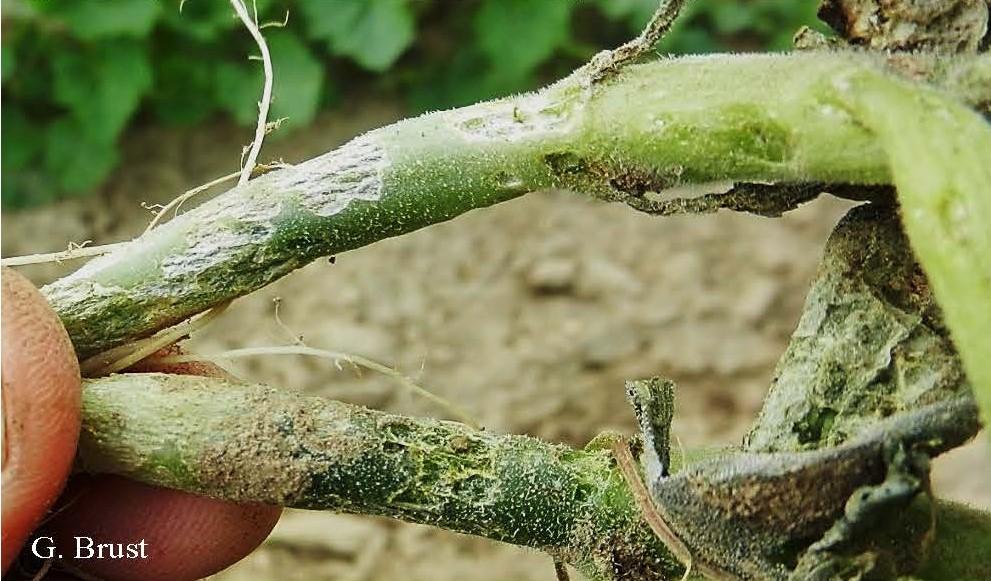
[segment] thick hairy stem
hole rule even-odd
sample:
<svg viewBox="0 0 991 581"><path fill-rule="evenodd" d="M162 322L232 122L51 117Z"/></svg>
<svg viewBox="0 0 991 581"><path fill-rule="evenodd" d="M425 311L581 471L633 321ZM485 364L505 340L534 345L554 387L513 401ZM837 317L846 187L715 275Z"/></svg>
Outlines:
<svg viewBox="0 0 991 581"><path fill-rule="evenodd" d="M235 384L216 379L158 374L127 374L86 381L83 393L84 426L80 442L79 463L83 471L116 473L149 483L237 501L250 501L302 508L382 515L540 549L575 565L595 579L675 579L683 570L645 524L608 450L578 451L526 437L479 431L457 423L392 415L342 403L260 386Z"/></svg>
<svg viewBox="0 0 991 581"><path fill-rule="evenodd" d="M672 186L720 181L805 182L889 184L888 159L874 137L835 103L836 81L853 70L881 70L883 59L866 55L826 53L783 56L728 56L694 57L627 67L588 88L580 73L540 92L423 116L370 132L323 156L259 177L166 224L43 289L66 326L80 356L87 356L150 334L212 306L256 290L316 258L363 246L536 190L558 186L611 199L628 200L658 193ZM984 66L940 68L933 73L950 89L966 86L968 98L979 101L991 92L972 87Z"/></svg>
<svg viewBox="0 0 991 581"><path fill-rule="evenodd" d="M234 384L219 379L158 374L127 374L85 381L79 466L88 472L121 474L144 482L237 501L252 501L304 508L382 515L540 549L575 565L594 579L678 579L684 570L646 525L607 448L575 450L525 437L477 431L457 423L397 416L336 402L255 385ZM991 515L949 504L939 509L948 516L934 539L933 554L942 559L924 571L926 579L965 579L988 570L986 546Z"/></svg>

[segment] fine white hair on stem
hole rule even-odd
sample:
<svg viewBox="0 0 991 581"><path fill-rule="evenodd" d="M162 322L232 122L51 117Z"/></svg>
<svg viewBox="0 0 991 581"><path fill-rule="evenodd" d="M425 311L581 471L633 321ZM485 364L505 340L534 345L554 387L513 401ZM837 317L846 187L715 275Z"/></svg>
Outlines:
<svg viewBox="0 0 991 581"><path fill-rule="evenodd" d="M142 234L144 234L151 230L159 224L169 210L174 210L176 214L183 203L192 197L214 186L221 184L242 174L244 172L238 171L223 176L189 190L174 199L164 206L161 207L145 229Z"/></svg>
<svg viewBox="0 0 991 581"><path fill-rule="evenodd" d="M273 299L274 307L274 318L281 331L282 329L294 345L305 345L302 335L295 332L281 319L279 311L282 301L281 297L276 297Z"/></svg>
<svg viewBox="0 0 991 581"><path fill-rule="evenodd" d="M109 253L128 244L130 242L122 242L96 246L87 246L85 241L83 244L70 243L68 248L63 251L10 257L0 260L0 266L21 266L53 262L62 263L60 262L97 256Z"/></svg>
<svg viewBox="0 0 991 581"><path fill-rule="evenodd" d="M322 350L303 352L287 351L293 347L299 347L309 350L301 335L288 326L282 319L279 312L282 302L281 297L275 297L273 301L274 305L274 316L276 324L286 335L292 343L292 347L280 347L282 354L315 355L319 352L323 358L331 358L338 369L342 369L340 362L345 360L357 369L364 367L384 374L395 379L402 385L412 392L431 401L445 409L451 416L459 419L468 425L478 428L480 424L469 414L449 401L418 385L415 380L393 368L358 355ZM262 354L257 352L252 352L248 354Z"/></svg>
<svg viewBox="0 0 991 581"><path fill-rule="evenodd" d="M274 346L233 349L213 354L183 354L166 356L156 360L162 363L173 363L226 360L266 355L300 355L316 357L331 360L339 370L341 361L377 372L393 379L410 391L438 405L454 418L476 429L480 427L477 421L469 414L449 401L436 395L419 385L414 380L389 366L359 355L314 348L301 344L286 346Z"/></svg>
<svg viewBox="0 0 991 581"><path fill-rule="evenodd" d="M163 206L154 206L150 209L157 209L156 214L143 232L142 235L147 233L159 224L169 210L173 210L173 218L177 214L182 204L192 197L230 180L239 177L243 172L239 170L215 179L191 189L182 194ZM260 164L253 167L249 173L263 174L273 170L289 166L289 165L280 161L267 164Z"/></svg>
<svg viewBox="0 0 991 581"><path fill-rule="evenodd" d="M251 173L257 161L267 129L267 119L272 97L274 74L271 58L267 44L257 24L257 11L255 7L255 17L249 14L243 0L229 0L239 18L254 39L260 50L264 73L264 85L261 99L258 103L259 111L254 138L249 147L247 155L243 160L238 185L242 185L250 179Z"/></svg>
<svg viewBox="0 0 991 581"><path fill-rule="evenodd" d="M259 25L259 29L263 29L271 27L279 28L283 28L288 24L289 16L289 10L286 10L284 17L282 21L272 21ZM255 16L257 22L257 10Z"/></svg>

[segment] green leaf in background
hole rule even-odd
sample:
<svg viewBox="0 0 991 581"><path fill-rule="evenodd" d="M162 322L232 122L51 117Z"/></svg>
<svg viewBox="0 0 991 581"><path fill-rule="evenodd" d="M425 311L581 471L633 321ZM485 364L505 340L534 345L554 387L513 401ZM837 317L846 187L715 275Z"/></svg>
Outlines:
<svg viewBox="0 0 991 581"><path fill-rule="evenodd" d="M269 120L274 121L281 117L288 117L287 126L300 126L308 124L315 115L321 102L321 96L325 78L324 67L313 55L308 47L297 37L287 30L269 32L267 39L271 54L275 73L275 79L272 105ZM255 93L256 101L259 93Z"/></svg>
<svg viewBox="0 0 991 581"><path fill-rule="evenodd" d="M225 0L185 0L180 13L178 1L170 2L163 19L166 26L170 29L184 36L188 35L197 40L206 42L218 38L224 33L240 26L238 19L230 4Z"/></svg>
<svg viewBox="0 0 991 581"><path fill-rule="evenodd" d="M631 28L638 33L657 9L659 4L659 0L597 0L597 4L600 10L611 20L626 20Z"/></svg>
<svg viewBox="0 0 991 581"><path fill-rule="evenodd" d="M148 36L162 10L162 4L157 0L64 0L57 2L49 2L38 4L45 10L54 15L58 15L68 29L79 39L89 41L110 37L123 36L138 38Z"/></svg>
<svg viewBox="0 0 991 581"><path fill-rule="evenodd" d="M552 55L557 47L568 39L570 31L570 15L574 5L571 1L485 0L475 15L474 28L478 46L490 60L494 67L508 75L519 77L529 74L534 68Z"/></svg>
<svg viewBox="0 0 991 581"><path fill-rule="evenodd" d="M57 103L69 109L82 131L94 140L111 141L116 137L137 109L142 97L152 85L152 71L144 45L134 41L121 40L101 43L91 48L58 53L53 56L54 81L53 96Z"/></svg>
<svg viewBox="0 0 991 581"><path fill-rule="evenodd" d="M55 201L60 197L60 192L49 175L44 174L39 167L32 167L26 170L15 172L5 172L0 181L0 196L2 196L2 206L4 210L25 208Z"/></svg>
<svg viewBox="0 0 991 581"><path fill-rule="evenodd" d="M389 68L410 45L415 38L415 22L407 0L297 0L297 4L305 18L308 36L325 41L333 54L348 56L365 69L380 72Z"/></svg>
<svg viewBox="0 0 991 581"><path fill-rule="evenodd" d="M48 129L45 136L45 169L48 174L55 177L61 190L70 193L84 193L99 185L106 177L119 160L116 144L113 140L103 140L95 137L75 119L66 117L55 122Z"/></svg>
<svg viewBox="0 0 991 581"><path fill-rule="evenodd" d="M3 173L19 170L25 167L37 157L41 150L43 143L41 133L20 108L11 105L3 107L3 117L0 126L0 138L3 144L3 152L1 157Z"/></svg>
<svg viewBox="0 0 991 581"><path fill-rule="evenodd" d="M657 49L660 54L700 54L716 52L722 49L722 45L710 35L695 28L688 28L678 31L678 34L671 34L666 37L658 44Z"/></svg>
<svg viewBox="0 0 991 581"><path fill-rule="evenodd" d="M157 62L154 89L151 93L152 105L158 118L168 124L192 124L202 121L217 108L214 85L216 63L210 56L209 51L201 49L184 53L169 53Z"/></svg>
<svg viewBox="0 0 991 581"><path fill-rule="evenodd" d="M17 60L15 51L17 46L13 43L4 42L0 51L0 76L0 80L7 81L13 73L16 67Z"/></svg>
<svg viewBox="0 0 991 581"><path fill-rule="evenodd" d="M51 108L52 98L52 86L51 55L65 49L65 43L59 40L46 42L33 30L11 26L4 29L2 35L3 42L2 53L4 58L13 61L4 66L10 67L9 77L3 78L3 98L4 108L9 103L17 103L26 112L39 109Z"/></svg>
<svg viewBox="0 0 991 581"><path fill-rule="evenodd" d="M714 4L711 11L712 19L718 32L722 34L733 34L738 33L752 27L758 16L753 9L749 6L739 2L724 2Z"/></svg>
<svg viewBox="0 0 991 581"><path fill-rule="evenodd" d="M217 65L215 72L215 98L219 106L230 115L240 125L248 126L254 124L258 116L257 102L261 95L263 84L263 74L260 62L247 60L238 63L224 62Z"/></svg>
<svg viewBox="0 0 991 581"><path fill-rule="evenodd" d="M701 54L729 50L724 38L714 33L714 26L711 22L713 13L719 10L722 5L730 3L723 0L698 0L694 2L688 2L683 8L679 17L674 23L670 31L661 39L656 48L660 54ZM645 20L640 26L647 24Z"/></svg>
<svg viewBox="0 0 991 581"><path fill-rule="evenodd" d="M0 139L3 148L2 157L2 172L0 172L0 192L3 209L14 209L51 201L57 199L59 190L41 168L41 158L45 148L45 134L37 120L30 119L17 104L5 104L2 111L2 122L0 126Z"/></svg>
<svg viewBox="0 0 991 581"><path fill-rule="evenodd" d="M430 76L410 89L410 105L417 112L458 107L532 88L527 77L505 77L497 70L492 69L485 56L470 48L458 52L447 66L438 69Z"/></svg>

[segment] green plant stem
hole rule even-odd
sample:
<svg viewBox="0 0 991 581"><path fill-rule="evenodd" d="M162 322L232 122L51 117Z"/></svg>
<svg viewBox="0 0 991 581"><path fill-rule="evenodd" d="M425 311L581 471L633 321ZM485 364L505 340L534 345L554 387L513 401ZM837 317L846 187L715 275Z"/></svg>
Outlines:
<svg viewBox="0 0 991 581"><path fill-rule="evenodd" d="M332 401L256 385L235 384L220 379L159 374L126 374L84 381L82 430L78 464L83 471L120 474L144 482L240 502L257 502L312 509L382 515L539 549L578 567L592 579L678 579L683 569L646 525L608 449L591 447L580 451L526 437L478 431L458 423L397 416ZM987 546L991 515L941 502L942 520L931 551L941 560L925 569L925 579L978 579L972 573L988 570L988 551L964 551Z"/></svg>
<svg viewBox="0 0 991 581"><path fill-rule="evenodd" d="M318 257L336 254L410 231L539 189L565 188L610 199L633 199L674 186L725 180L862 184L890 184L887 156L874 136L828 98L837 91L833 81L853 70L881 70L884 61L864 54L821 53L817 54L691 57L623 68L597 83L577 74L539 92L410 119L363 135L326 155L254 179L156 229L43 289L64 323L81 358L148 335L210 307L254 291ZM989 64L974 58L960 66L932 67L932 76L951 90L960 89L972 102L986 102L989 91L973 88Z"/></svg>
<svg viewBox="0 0 991 581"><path fill-rule="evenodd" d="M236 501L387 516L539 549L580 568L593 579L676 579L683 570L645 524L608 450L578 451L523 436L499 435L452 422L392 415L338 402L255 385L235 384L216 379L162 374L127 374L86 381L83 394L84 425L80 441L79 466L88 472L120 474L143 482Z"/></svg>

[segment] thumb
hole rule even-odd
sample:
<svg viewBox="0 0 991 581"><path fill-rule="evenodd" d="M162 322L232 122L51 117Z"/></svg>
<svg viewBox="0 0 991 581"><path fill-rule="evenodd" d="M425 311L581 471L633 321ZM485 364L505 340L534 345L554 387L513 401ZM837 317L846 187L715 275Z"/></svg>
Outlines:
<svg viewBox="0 0 991 581"><path fill-rule="evenodd" d="M3 418L2 463L2 569L5 573L25 540L57 497L71 469L78 437L80 420L80 379L78 363L73 348L61 323L42 296L26 278L6 268L2 274L2 342L1 359Z"/></svg>

